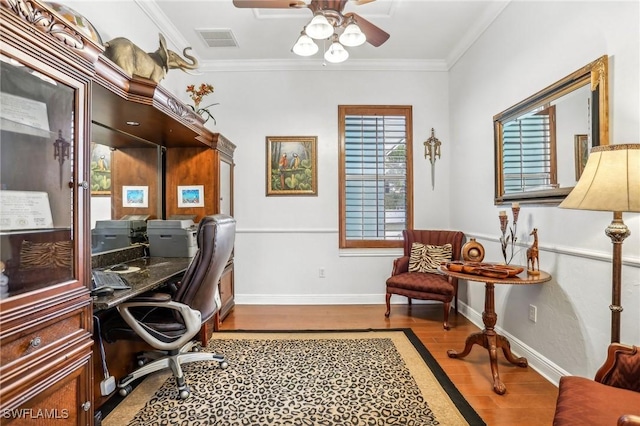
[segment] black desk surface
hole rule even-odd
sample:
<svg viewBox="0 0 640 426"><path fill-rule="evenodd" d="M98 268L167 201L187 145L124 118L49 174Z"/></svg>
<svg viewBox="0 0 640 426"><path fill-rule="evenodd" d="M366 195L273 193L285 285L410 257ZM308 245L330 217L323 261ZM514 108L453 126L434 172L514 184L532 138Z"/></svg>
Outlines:
<svg viewBox="0 0 640 426"><path fill-rule="evenodd" d="M150 257L148 258L141 258L127 262L130 267L136 267L141 269L131 272L127 272L120 275L126 280L132 288L125 290L116 290L111 296L93 297L94 311L99 311L109 309L115 307L119 304L133 297L154 289L167 282L180 276L184 273L193 258L172 258Z"/></svg>

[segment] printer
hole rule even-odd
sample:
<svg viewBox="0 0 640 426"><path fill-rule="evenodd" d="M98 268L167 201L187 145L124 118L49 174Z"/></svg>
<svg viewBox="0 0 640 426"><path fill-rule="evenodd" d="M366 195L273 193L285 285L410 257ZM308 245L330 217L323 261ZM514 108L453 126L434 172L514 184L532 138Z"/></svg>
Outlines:
<svg viewBox="0 0 640 426"><path fill-rule="evenodd" d="M172 219L168 220L149 220L147 223L147 233L149 240L150 257L193 257L197 250L197 225L190 219Z"/></svg>
<svg viewBox="0 0 640 426"><path fill-rule="evenodd" d="M92 229L92 252L99 252L129 247L131 245L137 243L147 243L146 235L147 223L145 220L97 220L95 229Z"/></svg>

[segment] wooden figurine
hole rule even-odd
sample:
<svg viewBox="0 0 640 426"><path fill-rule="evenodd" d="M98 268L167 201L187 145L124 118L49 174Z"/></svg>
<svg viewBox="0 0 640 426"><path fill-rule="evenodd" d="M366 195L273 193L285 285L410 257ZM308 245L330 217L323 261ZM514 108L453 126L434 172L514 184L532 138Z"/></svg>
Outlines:
<svg viewBox="0 0 640 426"><path fill-rule="evenodd" d="M530 234L535 238L530 248L527 249L527 269L528 274L533 275L539 275L539 257L537 228L534 228Z"/></svg>

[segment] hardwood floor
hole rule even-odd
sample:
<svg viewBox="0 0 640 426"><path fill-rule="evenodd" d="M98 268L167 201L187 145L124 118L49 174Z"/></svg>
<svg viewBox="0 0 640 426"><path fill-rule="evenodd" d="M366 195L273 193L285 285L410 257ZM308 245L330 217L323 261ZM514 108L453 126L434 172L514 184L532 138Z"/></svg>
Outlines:
<svg viewBox="0 0 640 426"><path fill-rule="evenodd" d="M450 359L446 353L447 349L462 350L467 336L480 330L460 314L456 316L452 310L450 317L451 329L446 332L442 327L442 305L393 305L389 319L384 317L385 307L380 305L293 306L237 305L222 324L221 330L317 330L411 328L443 368L459 390L489 426L539 426L552 424L557 394L557 388L532 369L514 366L505 360L501 351L498 355L500 377L507 387L507 394L500 396L493 392L487 349L475 346L465 359Z"/></svg>

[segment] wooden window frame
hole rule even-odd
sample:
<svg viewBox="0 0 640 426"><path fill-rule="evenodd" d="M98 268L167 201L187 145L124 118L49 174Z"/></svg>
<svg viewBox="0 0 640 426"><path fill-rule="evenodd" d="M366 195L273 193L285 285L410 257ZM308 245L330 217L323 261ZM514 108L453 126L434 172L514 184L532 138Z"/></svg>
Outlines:
<svg viewBox="0 0 640 426"><path fill-rule="evenodd" d="M403 248L402 236L398 239L347 239L346 220L346 154L345 150L346 140L345 124L347 115L401 115L405 117L406 137L406 204L405 208L406 213L405 228L413 229L413 145L412 106L400 105L396 106L358 105L340 105L338 109L339 121L339 240L339 248Z"/></svg>

